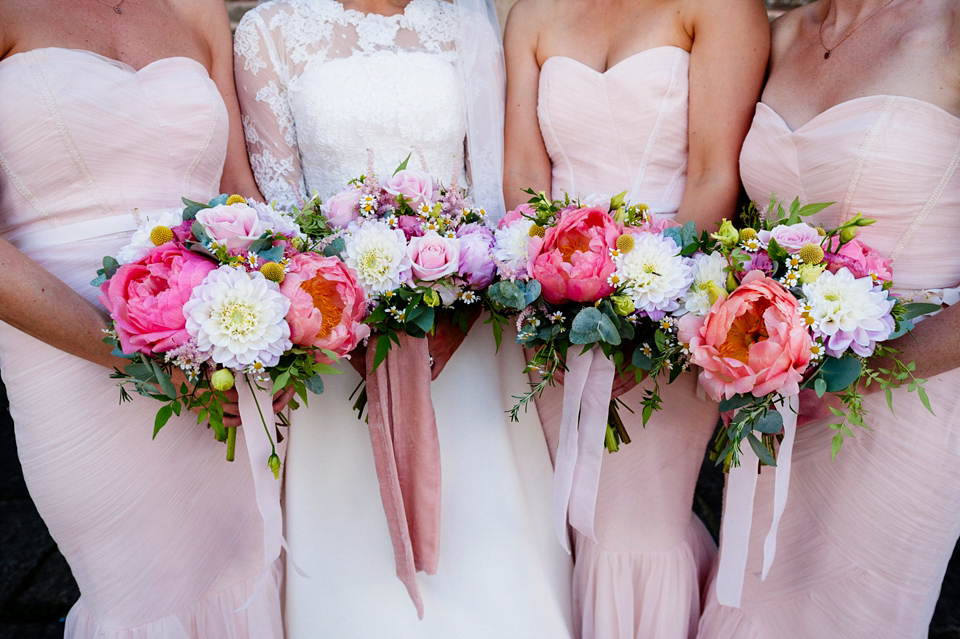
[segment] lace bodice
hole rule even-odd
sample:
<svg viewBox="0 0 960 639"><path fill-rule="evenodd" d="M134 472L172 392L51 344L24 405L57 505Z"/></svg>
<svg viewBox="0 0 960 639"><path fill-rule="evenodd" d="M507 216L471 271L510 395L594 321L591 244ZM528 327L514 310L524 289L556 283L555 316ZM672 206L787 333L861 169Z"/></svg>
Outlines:
<svg viewBox="0 0 960 639"><path fill-rule="evenodd" d="M347 181L367 172L371 156L375 173L387 177L411 153L410 168L422 168L449 185L455 178L464 183L466 101L469 97L457 67L458 37L468 25L474 33L491 40L491 52L497 49L489 26L476 19L476 26L463 24L475 17L442 0L411 0L401 15L385 16L348 10L335 0L279 0L261 5L245 15L236 32L236 76L248 149L256 178L264 196L286 207L315 191L325 198L346 187Z"/></svg>

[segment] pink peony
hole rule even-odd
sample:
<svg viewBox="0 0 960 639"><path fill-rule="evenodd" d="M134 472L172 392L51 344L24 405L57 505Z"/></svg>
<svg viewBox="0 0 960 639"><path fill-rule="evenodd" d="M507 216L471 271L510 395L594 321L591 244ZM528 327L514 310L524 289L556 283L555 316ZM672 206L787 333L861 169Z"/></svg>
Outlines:
<svg viewBox="0 0 960 639"><path fill-rule="evenodd" d="M680 319L679 340L689 344L693 363L701 367L700 382L707 393L717 401L738 394L751 393L758 398L776 391L788 395L799 393L799 383L811 359L811 338L798 311L799 303L781 284L757 271L752 271L745 276L740 286L724 300L718 300L704 318L687 315Z"/></svg>
<svg viewBox="0 0 960 639"><path fill-rule="evenodd" d="M429 202L433 196L433 181L429 174L419 171L404 169L391 176L383 185L384 190L396 196L403 196L412 208L416 209L420 204Z"/></svg>
<svg viewBox="0 0 960 639"><path fill-rule="evenodd" d="M294 344L327 349L341 356L347 354L370 334L370 326L361 323L364 313L365 301L363 289L359 285L353 272L336 257L325 257L315 253L296 254L291 260L288 271L280 287L280 292L292 302L286 319L290 326L291 340ZM327 359L319 352L316 357L320 360Z"/></svg>
<svg viewBox="0 0 960 639"><path fill-rule="evenodd" d="M525 203L520 205L513 210L506 213L504 217L500 219L497 225L497 228L502 229L508 226L517 220L524 218L532 218L535 214L535 209L529 204Z"/></svg>
<svg viewBox="0 0 960 639"><path fill-rule="evenodd" d="M336 228L346 228L350 223L359 217L358 206L361 195L361 189L352 187L347 190L336 194L323 203L321 208L330 225Z"/></svg>
<svg viewBox="0 0 960 639"><path fill-rule="evenodd" d="M892 279L892 260L884 257L876 251L861 242L856 238L845 244L835 253L827 253L825 257L830 271L834 273L844 267L849 269L855 278L874 276L877 281L888 281Z"/></svg>
<svg viewBox="0 0 960 639"><path fill-rule="evenodd" d="M267 230L255 209L244 203L237 203L229 205L219 205L211 208L203 209L197 213L196 220L200 222L210 239L226 247L231 252L244 251Z"/></svg>
<svg viewBox="0 0 960 639"><path fill-rule="evenodd" d="M154 248L140 260L121 266L111 279L101 285L100 301L111 315L123 352L129 354L140 352L145 354L164 353L186 343L190 337L185 328L186 321L182 306L189 299L194 288L201 284L207 275L218 267L215 263L197 254L176 246L173 242Z"/></svg>
<svg viewBox="0 0 960 639"><path fill-rule="evenodd" d="M776 240L777 244L790 253L797 253L805 244L820 244L822 239L815 227L802 222L791 225L779 225L770 231L762 230L758 232L758 239L763 247L767 247L771 238Z"/></svg>
<svg viewBox="0 0 960 639"><path fill-rule="evenodd" d="M466 286L473 290L485 289L493 281L496 271L496 265L493 259L492 250L494 240L493 233L486 226L479 224L468 224L457 230L457 236L460 242L459 272Z"/></svg>
<svg viewBox="0 0 960 639"><path fill-rule="evenodd" d="M613 293L615 289L607 280L616 269L609 252L622 232L620 226L603 210L596 207L574 210L562 215L558 224L547 229L542 242L535 238L530 243L534 256L532 277L540 282L544 299L551 304L560 304L568 301L593 302Z"/></svg>
<svg viewBox="0 0 960 639"><path fill-rule="evenodd" d="M433 281L457 272L460 257L459 240L440 236L436 231L429 231L422 236L410 239L407 249L407 253L411 263L411 270L414 277L423 281Z"/></svg>

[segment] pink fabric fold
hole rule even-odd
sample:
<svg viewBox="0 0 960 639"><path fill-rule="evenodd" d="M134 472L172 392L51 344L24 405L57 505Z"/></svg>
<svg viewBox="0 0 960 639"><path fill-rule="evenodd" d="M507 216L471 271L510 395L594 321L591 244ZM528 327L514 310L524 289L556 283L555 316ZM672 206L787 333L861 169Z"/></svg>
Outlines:
<svg viewBox="0 0 960 639"><path fill-rule="evenodd" d="M439 441L430 390L431 375L427 340L399 334L400 345L392 347L383 362L373 371L376 341L371 339L367 353L367 374L366 378L369 416L368 421L381 495L394 550L397 576L404 584L422 619L424 610L415 574L419 570L431 574L436 573L439 549L441 472Z"/></svg>

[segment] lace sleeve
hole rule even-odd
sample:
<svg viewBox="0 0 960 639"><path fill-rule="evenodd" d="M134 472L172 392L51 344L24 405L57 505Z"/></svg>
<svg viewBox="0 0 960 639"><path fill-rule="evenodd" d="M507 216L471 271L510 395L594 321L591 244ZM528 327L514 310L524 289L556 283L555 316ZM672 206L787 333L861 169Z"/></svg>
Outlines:
<svg viewBox="0 0 960 639"><path fill-rule="evenodd" d="M294 123L287 95L289 78L284 58L265 21L265 16L272 22L283 20L284 16L275 5L252 10L244 16L237 28L235 36L235 77L247 147L253 172L262 194L269 200L275 200L278 206L287 209L304 199L305 191ZM273 11L272 17L263 15L268 8Z"/></svg>

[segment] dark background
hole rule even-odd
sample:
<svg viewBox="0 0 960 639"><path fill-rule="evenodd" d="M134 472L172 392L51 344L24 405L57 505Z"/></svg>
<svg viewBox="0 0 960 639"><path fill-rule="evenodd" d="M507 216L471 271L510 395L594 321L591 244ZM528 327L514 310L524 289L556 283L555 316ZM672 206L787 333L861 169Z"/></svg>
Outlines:
<svg viewBox="0 0 960 639"><path fill-rule="evenodd" d="M73 602L78 598L79 592L67 565L47 531L28 495L17 458L13 428L8 414L6 397L0 383L0 639L55 639L63 636L63 620ZM931 639L960 639L960 551L955 551L943 588L929 635ZM716 538L719 523L722 476L712 463L707 461L702 468L694 507Z"/></svg>

